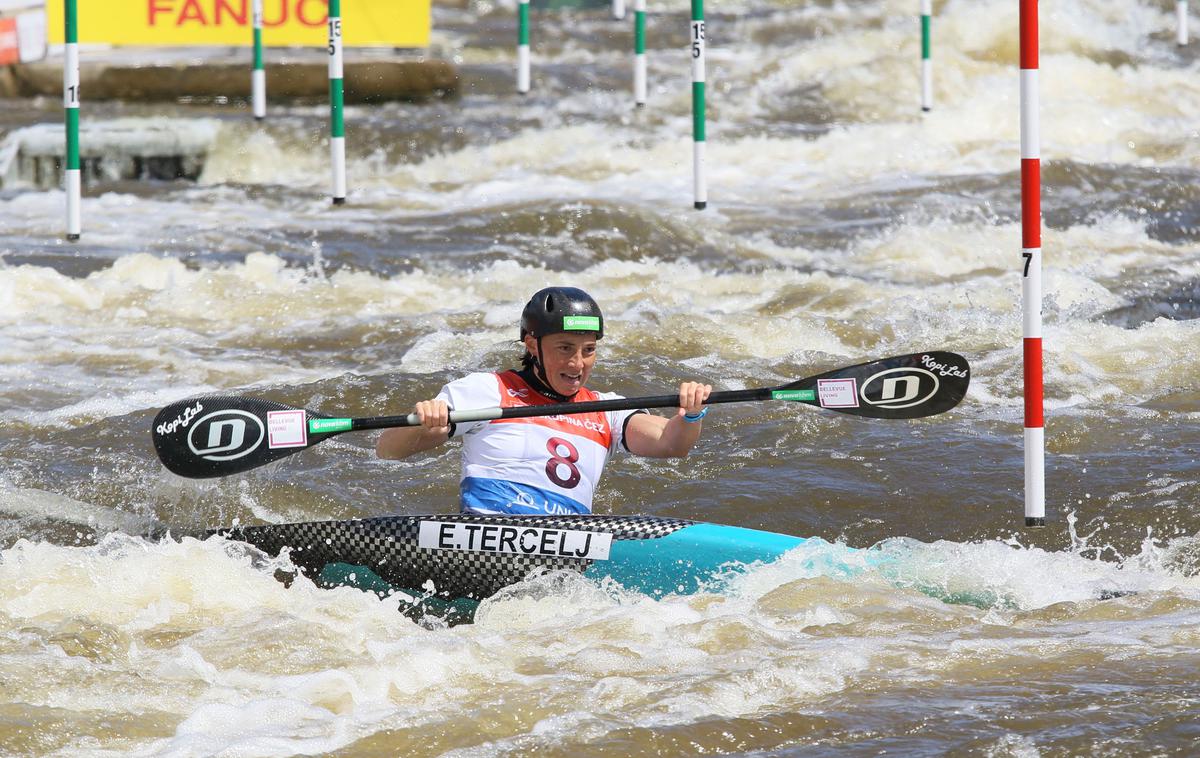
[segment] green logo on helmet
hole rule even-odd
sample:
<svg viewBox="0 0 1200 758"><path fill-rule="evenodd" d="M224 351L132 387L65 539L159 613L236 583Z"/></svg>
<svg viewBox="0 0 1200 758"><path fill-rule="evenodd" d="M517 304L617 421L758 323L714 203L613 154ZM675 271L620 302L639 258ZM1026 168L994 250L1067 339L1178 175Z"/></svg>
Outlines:
<svg viewBox="0 0 1200 758"><path fill-rule="evenodd" d="M599 317L593 316L563 316L563 331L587 331L600 332L600 321Z"/></svg>

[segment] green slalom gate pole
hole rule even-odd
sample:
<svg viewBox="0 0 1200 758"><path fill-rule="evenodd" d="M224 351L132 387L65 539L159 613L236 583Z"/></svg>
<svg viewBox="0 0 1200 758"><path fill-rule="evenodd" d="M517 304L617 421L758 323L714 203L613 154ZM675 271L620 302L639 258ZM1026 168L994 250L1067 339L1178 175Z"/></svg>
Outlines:
<svg viewBox="0 0 1200 758"><path fill-rule="evenodd" d="M706 44L703 0L691 0L691 42L693 97L693 133L694 205L695 209L705 209L707 202L707 190L704 170L705 154L705 60Z"/></svg>
<svg viewBox="0 0 1200 758"><path fill-rule="evenodd" d="M330 57L329 68L331 119L331 138L330 143L333 174L333 186L332 201L334 205L344 204L346 199L345 145L344 128L344 100L342 22L340 10L340 0L329 0L328 22L329 40L328 49Z"/></svg>
<svg viewBox="0 0 1200 758"><path fill-rule="evenodd" d="M646 102L647 76L646 45L646 0L635 0L634 49L635 56L634 65L634 83L635 107L643 107Z"/></svg>
<svg viewBox="0 0 1200 758"><path fill-rule="evenodd" d="M66 240L77 241L81 234L81 182L79 129L80 87L77 10L76 0L65 0L64 8L65 28L65 42L63 76L66 148L64 178L64 186L66 197Z"/></svg>
<svg viewBox="0 0 1200 758"><path fill-rule="evenodd" d="M517 90L519 94L527 94L530 90L530 9L529 0L518 0L518 34L517 57Z"/></svg>
<svg viewBox="0 0 1200 758"><path fill-rule="evenodd" d="M265 117L265 72L263 56L263 0L253 0L252 11L253 41L252 99L252 110L254 118L260 120Z"/></svg>
<svg viewBox="0 0 1200 758"><path fill-rule="evenodd" d="M932 87L931 33L932 0L921 0L921 48L922 52L921 71L921 106L923 112L929 112L932 107L933 92Z"/></svg>

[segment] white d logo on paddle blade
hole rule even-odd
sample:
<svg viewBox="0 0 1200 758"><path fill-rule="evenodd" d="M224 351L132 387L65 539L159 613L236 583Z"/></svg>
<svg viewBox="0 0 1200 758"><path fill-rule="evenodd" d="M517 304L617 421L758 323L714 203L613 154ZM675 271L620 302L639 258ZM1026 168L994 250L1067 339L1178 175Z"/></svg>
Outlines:
<svg viewBox="0 0 1200 758"><path fill-rule="evenodd" d="M890 369L874 374L863 382L860 391L860 395L863 401L871 405L882 408L898 409L915 406L925 402L937 394L940 384L938 377L926 369L914 367L903 367Z"/></svg>
<svg viewBox="0 0 1200 758"><path fill-rule="evenodd" d="M196 455L202 458L219 461L238 459L253 452L260 445L265 435L265 428L258 417L248 412L230 409L217 411L206 415L198 420L188 434L188 447Z"/></svg>

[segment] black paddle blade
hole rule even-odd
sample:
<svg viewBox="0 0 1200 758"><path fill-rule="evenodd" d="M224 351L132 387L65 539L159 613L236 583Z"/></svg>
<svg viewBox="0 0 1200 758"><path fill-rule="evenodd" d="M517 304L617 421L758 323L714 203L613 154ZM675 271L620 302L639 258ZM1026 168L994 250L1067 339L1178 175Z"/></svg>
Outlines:
<svg viewBox="0 0 1200 758"><path fill-rule="evenodd" d="M806 396L777 398L796 400L837 412L879 419L914 419L942 413L956 406L964 397L969 384L970 372L967 360L961 355L944 351L930 351L887 358L838 369L776 388L775 392L807 391Z"/></svg>
<svg viewBox="0 0 1200 758"><path fill-rule="evenodd" d="M158 413L153 423L151 434L157 454L166 468L178 475L190 478L207 478L230 475L261 466L316 444L332 434L310 433L308 419L329 417L271 401L233 396L212 395L193 398L169 405Z"/></svg>

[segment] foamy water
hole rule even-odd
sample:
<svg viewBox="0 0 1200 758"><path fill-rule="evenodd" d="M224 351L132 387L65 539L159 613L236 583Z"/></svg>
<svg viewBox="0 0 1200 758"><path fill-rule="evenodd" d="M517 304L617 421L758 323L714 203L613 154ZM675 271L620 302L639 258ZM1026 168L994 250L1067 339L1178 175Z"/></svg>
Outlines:
<svg viewBox="0 0 1200 758"><path fill-rule="evenodd" d="M26 707L91 710L142 724L139 736L107 741L47 734L27 742L57 753L161 755L325 753L387 735L387 744L504 752L591 745L593 749L620 749L629 730L652 732L708 723L764 719L775 713L811 711L833 696L850 697L884 687L953 687L986 675L994 667L1037 657L1043 676L1074 669L1077 656L1126 659L1184 650L1200 609L1196 582L1171 570L1156 548L1115 565L993 542L950 545L889 541L879 548L888 558L886 571L875 571L846 547L815 540L777 562L740 575L724 593L653 600L563 574L529 580L484 603L473 625L450 628L398 623L397 601L346 589L323 591L301 577L287 590L271 576L279 562L256 560L235 542L154 542L114 535L87 549L21 541L4 552L0 601L6 623L6 666ZM1096 588L1138 591L1138 595L1097 602ZM1058 586L1022 578L1053 571ZM722 745L698 729L695 747ZM467 735L461 721L480 721ZM971 595L983 608L960 602Z"/></svg>

